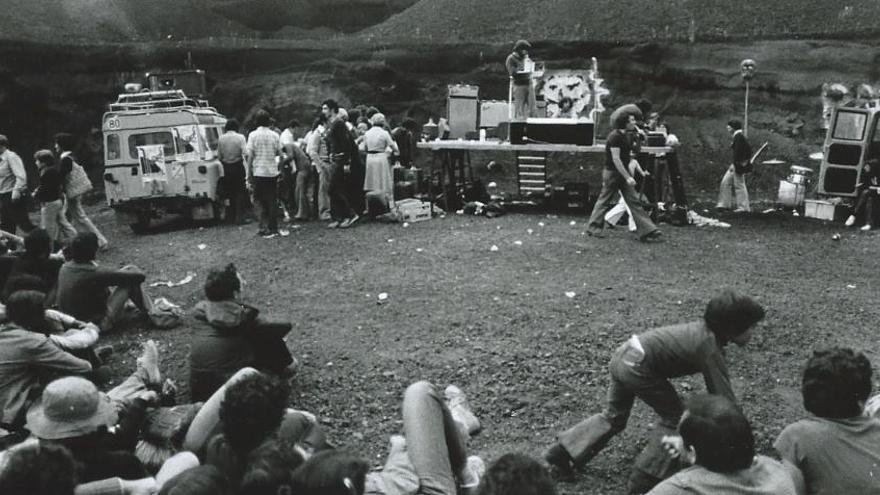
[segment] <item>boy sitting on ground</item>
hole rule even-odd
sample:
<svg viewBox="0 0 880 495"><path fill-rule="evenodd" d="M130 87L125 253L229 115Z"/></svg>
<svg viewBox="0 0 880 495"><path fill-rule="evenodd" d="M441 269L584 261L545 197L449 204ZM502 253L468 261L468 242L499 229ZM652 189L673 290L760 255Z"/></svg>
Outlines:
<svg viewBox="0 0 880 495"><path fill-rule="evenodd" d="M152 308L152 303L142 286L146 275L136 266L128 265L119 270L101 268L95 260L99 246L98 238L93 232L79 233L71 242L69 249L71 260L63 264L59 272L58 283L57 305L59 310L80 320L96 323L104 333L113 330L124 318L124 308L127 301L131 300L145 318L149 318Z"/></svg>
<svg viewBox="0 0 880 495"><path fill-rule="evenodd" d="M813 416L796 422L786 427L773 445L804 490L798 492L813 495L847 494L876 495L880 493L880 419L863 415L863 409L872 389L872 371L870 361L863 355L845 347L815 352L808 362L803 375L802 390L804 406Z"/></svg>
<svg viewBox="0 0 880 495"><path fill-rule="evenodd" d="M754 495L796 495L795 486L782 464L763 455L756 455L754 438L750 424L736 404L722 396L712 395L699 395L689 399L678 427L680 437L664 437L664 443L672 456L693 466L674 475L653 488L647 495L739 495L748 493Z"/></svg>

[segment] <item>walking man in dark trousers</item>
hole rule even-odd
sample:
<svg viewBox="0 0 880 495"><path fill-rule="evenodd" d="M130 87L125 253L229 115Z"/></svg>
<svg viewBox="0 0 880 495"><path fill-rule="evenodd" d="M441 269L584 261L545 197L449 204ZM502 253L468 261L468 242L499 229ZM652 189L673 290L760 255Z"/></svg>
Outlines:
<svg viewBox="0 0 880 495"><path fill-rule="evenodd" d="M348 228L358 221L359 217L351 207L347 197L344 176L344 167L349 163L351 148L351 137L344 120L340 117L338 104L335 100L329 99L323 102L322 111L328 121L326 135L330 156L330 178L329 191L332 221L327 227L332 228Z"/></svg>
<svg viewBox="0 0 880 495"><path fill-rule="evenodd" d="M636 182L626 166L632 158L632 144L625 132L634 130L636 121L635 116L628 114L621 114L614 122L614 128L608 136L606 142L606 161L602 176L603 180L601 191L596 201L589 221L588 232L591 236L603 237L604 215L615 193L619 192L629 207L641 241L648 241L659 239L661 233L641 206L638 195L634 188Z"/></svg>

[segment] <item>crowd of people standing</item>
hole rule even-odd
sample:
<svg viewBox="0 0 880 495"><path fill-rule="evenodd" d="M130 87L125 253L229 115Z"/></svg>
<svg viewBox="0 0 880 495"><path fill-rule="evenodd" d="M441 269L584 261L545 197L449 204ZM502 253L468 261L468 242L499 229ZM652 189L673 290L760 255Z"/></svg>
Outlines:
<svg viewBox="0 0 880 495"><path fill-rule="evenodd" d="M411 118L392 130L385 116L373 107L347 111L330 98L322 103L319 116L306 131L297 120L290 121L283 130L275 128L270 114L264 110L258 110L253 119L256 128L245 137L237 120L229 119L219 141L218 156L224 168L221 190L228 204L226 217L230 222L243 222L249 190L259 213L259 235L267 238L289 235L289 230L280 227L281 214L286 221L326 220L328 228L349 228L358 223L364 215L377 216L393 210L395 205L393 165L411 167L418 124Z"/></svg>

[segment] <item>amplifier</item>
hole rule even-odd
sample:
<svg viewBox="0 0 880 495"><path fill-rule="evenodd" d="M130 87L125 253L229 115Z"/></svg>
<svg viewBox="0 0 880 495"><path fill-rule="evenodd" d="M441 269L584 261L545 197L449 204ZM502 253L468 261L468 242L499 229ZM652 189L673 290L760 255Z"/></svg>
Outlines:
<svg viewBox="0 0 880 495"><path fill-rule="evenodd" d="M448 85L449 94L447 100L447 113L449 121L450 131L449 138L453 139L458 138L464 138L468 132L476 132L478 125L479 102L478 101L478 87L465 85Z"/></svg>
<svg viewBox="0 0 880 495"><path fill-rule="evenodd" d="M567 144L585 146L593 145L594 122L564 119L534 118L521 122L510 122L510 144Z"/></svg>

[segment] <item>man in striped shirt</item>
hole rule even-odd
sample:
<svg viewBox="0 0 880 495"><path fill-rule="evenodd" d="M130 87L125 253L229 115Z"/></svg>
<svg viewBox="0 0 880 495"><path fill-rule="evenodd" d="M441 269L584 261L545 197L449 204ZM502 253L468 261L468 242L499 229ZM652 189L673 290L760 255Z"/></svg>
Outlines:
<svg viewBox="0 0 880 495"><path fill-rule="evenodd" d="M277 204L279 167L278 161L282 151L279 135L270 129L271 118L267 111L259 110L254 118L258 128L250 133L247 140L247 150L250 184L253 189L255 201L259 206L260 214L258 235L269 239L285 232L279 232Z"/></svg>

